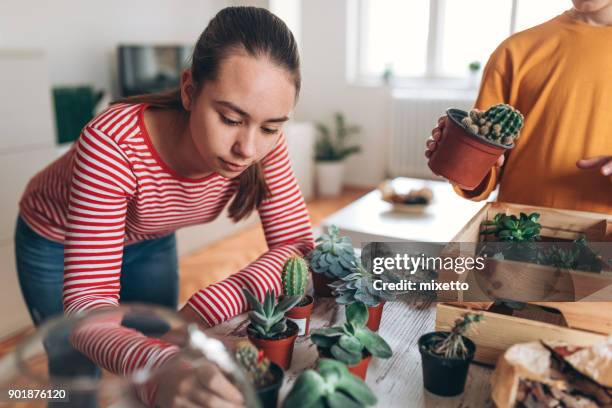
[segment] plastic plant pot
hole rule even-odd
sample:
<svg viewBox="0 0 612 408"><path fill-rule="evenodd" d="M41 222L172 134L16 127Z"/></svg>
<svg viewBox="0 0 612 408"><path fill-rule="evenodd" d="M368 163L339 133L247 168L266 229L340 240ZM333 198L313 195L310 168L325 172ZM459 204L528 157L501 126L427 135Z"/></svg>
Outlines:
<svg viewBox="0 0 612 408"><path fill-rule="evenodd" d="M314 293L316 297L333 297L332 289L327 285L334 282L334 280L328 277L321 273L317 273L312 270L312 277L313 281Z"/></svg>
<svg viewBox="0 0 612 408"><path fill-rule="evenodd" d="M359 377L365 381L368 367L372 357L367 351L360 362L356 364L352 365L347 365L348 370L354 375ZM328 351L320 348L318 348L319 358L325 358L336 359Z"/></svg>
<svg viewBox="0 0 612 408"><path fill-rule="evenodd" d="M256 389L257 395L263 408L276 408L278 403L278 397L280 389L283 383L284 375L283 369L278 365L272 362L271 361L269 369L272 373L274 377L274 381L270 384Z"/></svg>
<svg viewBox="0 0 612 408"><path fill-rule="evenodd" d="M467 359L450 359L434 353L429 350L428 346L436 336L448 336L449 332L436 331L425 334L419 338L418 345L422 361L423 380L425 389L436 395L449 397L461 394L464 390L468 372L469 366L474 357L476 346L471 340L464 336L463 339L468 351Z"/></svg>
<svg viewBox="0 0 612 408"><path fill-rule="evenodd" d="M506 146L490 141L467 130L460 122L466 116L467 112L457 109L448 109L446 125L437 146L428 163L431 170L436 174L442 176L463 189L472 190L479 186L501 155L508 149L512 149L514 145Z"/></svg>
<svg viewBox="0 0 612 408"><path fill-rule="evenodd" d="M309 335L309 328L310 320L314 304L314 300L312 296L306 295L303 300L305 304L301 306L296 306L286 312L285 316L290 320L297 324L299 328L298 336Z"/></svg>
<svg viewBox="0 0 612 408"><path fill-rule="evenodd" d="M368 307L368 320L366 325L370 330L374 331L378 331L381 322L385 301L381 301L377 306Z"/></svg>
<svg viewBox="0 0 612 408"><path fill-rule="evenodd" d="M294 344L299 330L298 325L290 320L287 320L287 330L276 338L269 339L263 338L260 336L253 330L251 324L247 328L248 339L259 349L263 351L264 355L272 362L276 363L285 370L290 368L293 352Z"/></svg>

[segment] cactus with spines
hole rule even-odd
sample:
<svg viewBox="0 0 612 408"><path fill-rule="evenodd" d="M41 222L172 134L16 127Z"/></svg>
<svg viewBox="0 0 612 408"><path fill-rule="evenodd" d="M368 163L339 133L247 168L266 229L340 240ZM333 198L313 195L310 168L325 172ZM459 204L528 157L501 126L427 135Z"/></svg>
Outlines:
<svg viewBox="0 0 612 408"><path fill-rule="evenodd" d="M304 296L307 288L308 280L308 265L302 257L296 255L289 258L285 263L282 270L281 277L283 288L283 294L286 296L299 296L301 301Z"/></svg>
<svg viewBox="0 0 612 408"><path fill-rule="evenodd" d="M471 109L467 116L462 119L462 124L475 134L497 143L507 146L511 146L518 137L523 126L524 122L524 117L518 110L511 106L506 104L497 104L485 111L481 111L477 109Z"/></svg>
<svg viewBox="0 0 612 408"><path fill-rule="evenodd" d="M244 372L251 383L257 388L265 386L273 380L273 375L269 370L270 366L270 362L264 355L262 351L257 349L251 342L245 340L239 342L236 347L235 354L235 359Z"/></svg>

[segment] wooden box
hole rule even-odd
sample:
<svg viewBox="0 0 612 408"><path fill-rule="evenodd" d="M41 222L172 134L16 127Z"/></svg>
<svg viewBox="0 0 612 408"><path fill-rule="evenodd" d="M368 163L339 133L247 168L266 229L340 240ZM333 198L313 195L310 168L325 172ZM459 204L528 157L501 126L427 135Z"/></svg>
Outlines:
<svg viewBox="0 0 612 408"><path fill-rule="evenodd" d="M485 323L480 324L479 332L470 336L478 346L476 361L493 365L499 355L512 344L540 339L566 340L575 344L590 344L604 335L612 333L612 272L607 262L611 259L612 239L612 215L573 211L495 202L486 204L466 225L443 251L443 256L458 257L476 257L477 243L483 241L482 223L493 218L498 213L515 214L536 212L540 214L541 232L544 241L571 241L583 235L592 243L600 243L596 250L602 257L602 272L567 270L532 263L491 259L486 260L486 281L473 271L459 275L451 270L439 270L439 281L458 280L470 284L470 296L457 291L438 292L438 300L447 303L438 305L436 324L437 330L447 330L467 307L480 310L485 314ZM529 306L523 315L493 305L492 298L499 297L528 302ZM496 290L503 296L492 296L490 282L499 283ZM466 302L475 299L479 302Z"/></svg>

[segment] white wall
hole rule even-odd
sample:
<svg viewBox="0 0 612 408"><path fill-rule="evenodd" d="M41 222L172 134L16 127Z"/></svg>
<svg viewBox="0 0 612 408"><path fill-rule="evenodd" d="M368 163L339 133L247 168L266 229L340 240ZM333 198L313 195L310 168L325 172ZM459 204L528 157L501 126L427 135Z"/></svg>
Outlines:
<svg viewBox="0 0 612 408"><path fill-rule="evenodd" d="M347 22L346 0L308 0L302 2L301 47L303 83L301 96L296 111L297 120L331 122L333 113L338 110L344 112L348 121L359 125L363 128L359 137L363 152L348 159L345 182L352 185L369 187L375 185L384 178L387 147L390 129L390 99L389 90L383 87L369 87L348 85L346 79L346 66L347 42L346 38Z"/></svg>
<svg viewBox="0 0 612 408"><path fill-rule="evenodd" d="M116 46L121 43L134 43L193 44L214 14L223 7L233 4L230 0L118 0L93 1L71 0L1 0L0 5L0 48L34 48L46 50L48 56L51 85L84 83L108 90L113 89L116 75Z"/></svg>

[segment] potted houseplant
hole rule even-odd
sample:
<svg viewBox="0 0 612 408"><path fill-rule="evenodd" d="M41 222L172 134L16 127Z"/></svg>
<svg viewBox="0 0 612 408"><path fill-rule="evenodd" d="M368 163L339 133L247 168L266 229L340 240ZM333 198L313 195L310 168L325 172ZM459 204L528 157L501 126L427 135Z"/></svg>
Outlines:
<svg viewBox="0 0 612 408"><path fill-rule="evenodd" d="M357 408L373 406L377 403L377 398L364 381L350 373L345 365L337 361L329 359L320 359L316 370L306 370L298 377L283 403L283 408L317 407L347 407Z"/></svg>
<svg viewBox="0 0 612 408"><path fill-rule="evenodd" d="M446 178L460 187L469 190L473 190L482 182L500 156L508 149L512 149L522 127L524 119L522 114L510 105L504 104L497 104L484 111L473 109L468 113L458 109L447 109L447 118L443 133L436 149L431 156L428 165L433 172Z"/></svg>
<svg viewBox="0 0 612 408"><path fill-rule="evenodd" d="M237 344L235 352L235 359L245 374L247 378L254 387L261 404L265 408L275 408L277 405L279 391L283 383L284 373L282 368L265 357L262 351L257 349L251 342L245 340Z"/></svg>
<svg viewBox="0 0 612 408"><path fill-rule="evenodd" d="M375 331L379 330L384 305L386 301L390 301L395 299L397 292L386 290L375 290L372 283L377 280L387 283L393 282L396 283L401 280L387 271L381 274L375 274L365 269L360 261L357 264L350 274L329 285L332 288L338 304L347 305L357 302L363 302L368 308L368 319L366 325L370 330Z"/></svg>
<svg viewBox="0 0 612 408"><path fill-rule="evenodd" d="M425 388L436 395L445 396L456 396L463 392L470 363L473 359L476 348L475 344L464 335L471 325L482 320L482 314L465 313L462 318L457 319L450 332L440 331L427 333L419 338L418 345L422 361L423 379Z"/></svg>
<svg viewBox="0 0 612 408"><path fill-rule="evenodd" d="M339 235L339 230L334 224L328 228L328 234L324 234L316 240L316 247L309 253L308 257L312 272L315 295L323 297L332 297L331 289L327 285L351 273L357 262L352 243L349 237Z"/></svg>
<svg viewBox="0 0 612 408"><path fill-rule="evenodd" d="M368 319L367 307L362 302L355 302L345 308L346 322L341 326L319 329L311 333L311 340L316 345L321 358L332 358L346 364L350 372L365 380L368 365L372 357L387 358L392 357L392 351L390 347L382 337L365 326Z"/></svg>
<svg viewBox="0 0 612 408"><path fill-rule="evenodd" d="M299 298L299 302L284 315L299 326L299 330L298 335L308 335L310 320L314 304L313 297L305 294L307 288L309 272L308 265L302 257L297 256L293 256L286 261L283 267L281 278L283 289L283 296L295 296Z"/></svg>
<svg viewBox="0 0 612 408"><path fill-rule="evenodd" d="M344 159L350 155L360 151L359 145L347 145L348 139L353 135L359 132L360 128L354 125L346 125L343 113L335 113L335 131L333 134L329 127L321 123L316 124L318 135L315 147L315 164L317 187L319 195L324 196L337 196L341 191L343 182L344 168Z"/></svg>
<svg viewBox="0 0 612 408"><path fill-rule="evenodd" d="M479 73L481 68L481 64L479 60L474 60L468 64L469 76L469 88L476 88L478 87L479 79Z"/></svg>
<svg viewBox="0 0 612 408"><path fill-rule="evenodd" d="M299 302L300 298L295 296L285 296L277 303L274 292L270 290L266 292L263 304L247 289L242 289L252 309L249 313L250 323L247 327L247 333L250 341L263 351L264 355L272 361L287 370L290 367L294 344L298 334L299 328L294 322L286 319L285 313Z"/></svg>

